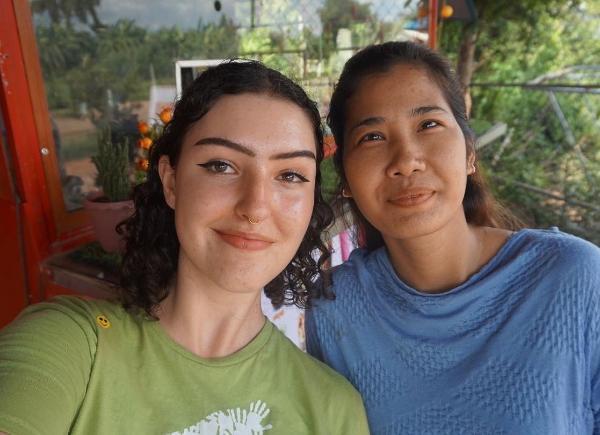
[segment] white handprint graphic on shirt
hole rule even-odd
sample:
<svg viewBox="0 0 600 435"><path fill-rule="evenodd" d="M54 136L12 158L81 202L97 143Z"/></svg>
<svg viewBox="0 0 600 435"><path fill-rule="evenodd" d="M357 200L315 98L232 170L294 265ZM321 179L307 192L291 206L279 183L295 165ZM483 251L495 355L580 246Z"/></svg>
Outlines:
<svg viewBox="0 0 600 435"><path fill-rule="evenodd" d="M271 424L265 427L262 426L261 421L270 413L270 409L267 408L265 402L258 401L251 403L250 407L250 411L247 416L246 420L246 424L249 429L258 434L262 434L266 430L270 429L272 428Z"/></svg>
<svg viewBox="0 0 600 435"><path fill-rule="evenodd" d="M187 428L180 432L174 432L168 435L190 435L194 434L199 435L264 435L264 432L272 428L271 423L263 427L262 422L270 412L265 403L259 400L250 404L249 410L238 408L215 412L206 417L196 424Z"/></svg>

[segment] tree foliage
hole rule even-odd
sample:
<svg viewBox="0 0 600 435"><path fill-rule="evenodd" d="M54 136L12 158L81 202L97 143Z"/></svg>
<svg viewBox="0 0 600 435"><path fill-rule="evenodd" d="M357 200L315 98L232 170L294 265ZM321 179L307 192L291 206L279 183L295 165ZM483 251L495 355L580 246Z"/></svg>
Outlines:
<svg viewBox="0 0 600 435"><path fill-rule="evenodd" d="M344 28L356 30L357 26L362 28L369 27L371 35L377 20L372 11L369 4L361 3L356 0L326 0L323 6L319 11L322 27L322 35L321 35L324 54L327 57L334 55L336 48L336 38L340 29ZM357 36L355 31L353 36Z"/></svg>
<svg viewBox="0 0 600 435"><path fill-rule="evenodd" d="M40 14L46 13L53 24L61 24L64 22L68 27L72 27L73 23L73 18L76 18L80 23L89 24L91 19L91 29L100 29L104 27L97 14L96 9L100 5L100 0L31 0L31 7L33 12Z"/></svg>
<svg viewBox="0 0 600 435"><path fill-rule="evenodd" d="M376 20L370 9L370 4L359 3L357 0L326 0L319 12L324 34L335 41L339 28L349 28L354 24L358 22L367 22Z"/></svg>
<svg viewBox="0 0 600 435"><path fill-rule="evenodd" d="M180 59L203 58L220 58L233 56L238 52L239 40L236 30L224 17L220 23L200 24L198 28L184 31L176 27L166 28L150 31L129 20L121 20L92 32L58 24L40 25L36 29L42 66L50 107L54 110L67 110L76 115L82 102L94 114L102 117L107 111L107 90L110 90L114 103L142 100L148 97L148 91L153 75L158 83L173 83L174 63Z"/></svg>
<svg viewBox="0 0 600 435"><path fill-rule="evenodd" d="M598 122L600 111L600 94L555 93L516 87L471 87L473 105L472 117L479 121L507 123L511 133L510 140L496 142L483 149L480 155L497 194L531 226L544 227L555 225L600 243L600 227L597 223L600 207L598 196L600 189L600 126ZM473 77L463 78L465 84L489 83L504 84L530 82L544 75L549 77L542 83L597 84L599 75L585 74L600 66L600 51L598 10L593 10L592 3L552 1L502 2L476 1L480 18L478 23L466 27L456 23L445 26L442 49L456 59L459 72L469 70L459 66L467 60L461 57L466 35L475 33L472 66ZM566 74L572 66L587 66L576 70L574 74ZM556 105L565 116L562 123Z"/></svg>

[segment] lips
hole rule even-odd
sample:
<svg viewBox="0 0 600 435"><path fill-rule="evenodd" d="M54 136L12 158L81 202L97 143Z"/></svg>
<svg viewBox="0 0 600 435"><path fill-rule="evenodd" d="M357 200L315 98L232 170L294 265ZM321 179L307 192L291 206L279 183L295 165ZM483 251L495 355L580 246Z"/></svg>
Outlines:
<svg viewBox="0 0 600 435"><path fill-rule="evenodd" d="M220 238L227 243L232 246L239 249L249 251L258 251L266 249L272 245L273 241L261 235L249 233L237 232L238 231L214 230Z"/></svg>
<svg viewBox="0 0 600 435"><path fill-rule="evenodd" d="M389 202L397 206L402 207L411 207L419 205L424 203L434 196L435 191L430 189L424 189L421 188L417 189L409 189L401 191L390 199Z"/></svg>

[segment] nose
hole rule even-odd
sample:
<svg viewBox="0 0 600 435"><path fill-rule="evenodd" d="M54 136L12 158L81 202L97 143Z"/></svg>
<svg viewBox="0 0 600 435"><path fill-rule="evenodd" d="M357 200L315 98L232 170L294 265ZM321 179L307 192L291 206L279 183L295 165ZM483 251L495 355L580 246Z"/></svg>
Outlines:
<svg viewBox="0 0 600 435"><path fill-rule="evenodd" d="M273 192L271 192L269 180L264 174L249 174L241 180L242 184L239 191L239 197L237 202L235 211L237 216L243 220L254 224L267 220L271 213L271 202L273 198Z"/></svg>
<svg viewBox="0 0 600 435"><path fill-rule="evenodd" d="M413 173L425 170L425 162L422 148L420 144L409 140L398 140L389 144L389 162L386 168L386 175L390 177L406 176L407 177L412 175Z"/></svg>

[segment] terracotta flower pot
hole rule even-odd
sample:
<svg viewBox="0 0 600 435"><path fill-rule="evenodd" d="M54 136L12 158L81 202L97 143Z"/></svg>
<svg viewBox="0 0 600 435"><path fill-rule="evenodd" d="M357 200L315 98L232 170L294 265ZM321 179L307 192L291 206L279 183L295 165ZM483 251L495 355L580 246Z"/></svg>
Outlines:
<svg viewBox="0 0 600 435"><path fill-rule="evenodd" d="M103 196L102 192L92 192L86 196L84 203L84 209L87 210L90 216L97 240L105 251L110 252L122 252L124 248L124 242L116 231L116 225L133 214L134 210L134 205L132 200L114 202L102 201Z"/></svg>

